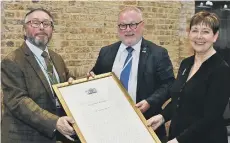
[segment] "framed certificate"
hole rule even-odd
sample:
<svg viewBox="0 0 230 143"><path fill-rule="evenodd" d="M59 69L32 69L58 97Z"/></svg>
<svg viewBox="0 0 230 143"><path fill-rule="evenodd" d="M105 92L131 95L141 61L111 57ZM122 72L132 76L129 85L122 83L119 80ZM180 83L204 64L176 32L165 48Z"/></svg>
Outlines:
<svg viewBox="0 0 230 143"><path fill-rule="evenodd" d="M108 73L104 74L101 74L87 80L86 78L73 81L73 84L64 83L53 85L54 90L67 115L73 117L75 121L73 127L80 139L82 143L160 143L160 141L154 132L151 127L147 127L146 123L147 123L144 117L138 108L135 107L135 104L131 98L121 84L119 80L113 73Z"/></svg>

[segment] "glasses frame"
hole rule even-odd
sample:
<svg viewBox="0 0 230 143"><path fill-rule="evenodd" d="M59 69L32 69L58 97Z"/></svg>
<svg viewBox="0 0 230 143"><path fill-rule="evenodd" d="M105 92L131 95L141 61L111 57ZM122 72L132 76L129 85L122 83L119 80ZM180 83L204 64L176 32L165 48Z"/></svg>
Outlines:
<svg viewBox="0 0 230 143"><path fill-rule="evenodd" d="M54 26L53 27L53 22L51 21L44 21L34 20L30 20L27 22L25 23L28 24L30 23L31 27L35 28L39 28L41 25L42 24L44 28L51 27L53 28ZM33 21L39 22L39 25L35 26L33 22L32 24ZM50 22L50 25L46 26L43 24L45 22Z"/></svg>
<svg viewBox="0 0 230 143"><path fill-rule="evenodd" d="M144 21L141 21L137 23L123 24L119 24L118 26L120 30L126 30L129 25L129 28L133 30L136 29L137 29L138 25ZM121 26L125 26L125 28L121 28ZM135 28L134 28L131 26L135 26Z"/></svg>

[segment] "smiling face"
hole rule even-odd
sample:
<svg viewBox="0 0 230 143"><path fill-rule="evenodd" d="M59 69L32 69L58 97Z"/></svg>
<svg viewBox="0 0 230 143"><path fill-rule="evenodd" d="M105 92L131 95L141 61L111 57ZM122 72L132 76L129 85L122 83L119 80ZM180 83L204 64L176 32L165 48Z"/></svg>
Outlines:
<svg viewBox="0 0 230 143"><path fill-rule="evenodd" d="M32 23L42 22L47 21L45 22L52 21L52 20L48 14L42 11L34 11L25 18L25 23L26 23L24 27L24 33L27 39L28 40L34 45L40 48L44 49L50 40L52 36L53 28L52 26L44 27L44 25L42 24L39 25L39 27L33 27Z"/></svg>
<svg viewBox="0 0 230 143"><path fill-rule="evenodd" d="M204 54L213 49L213 43L215 43L218 37L219 32L219 27L220 25L218 17L215 13L211 13L206 11L202 11L197 13L191 18L190 24L189 39L189 40L195 52L198 53Z"/></svg>
<svg viewBox="0 0 230 143"><path fill-rule="evenodd" d="M131 24L131 25L139 23L136 28L137 29L130 28L130 26L127 26L127 28L123 30L118 27L118 35L123 44L125 44L127 46L132 46L138 43L141 38L142 38L144 27L144 22L140 22L142 21L142 17L141 13L131 9L132 10L127 10L120 13L118 20L118 25L120 25Z"/></svg>
<svg viewBox="0 0 230 143"><path fill-rule="evenodd" d="M218 31L215 35L212 29L210 27L203 23L200 23L200 24L192 26L189 32L189 39L191 44L193 48L196 53L204 53L208 51L209 49L213 47L213 43L215 43L218 37Z"/></svg>

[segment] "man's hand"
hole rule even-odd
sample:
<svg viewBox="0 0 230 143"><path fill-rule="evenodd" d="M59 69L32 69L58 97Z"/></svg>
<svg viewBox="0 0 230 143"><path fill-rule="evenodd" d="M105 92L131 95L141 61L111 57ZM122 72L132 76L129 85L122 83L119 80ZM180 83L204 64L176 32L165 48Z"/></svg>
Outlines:
<svg viewBox="0 0 230 143"><path fill-rule="evenodd" d="M179 143L176 138L173 139L167 142L168 143Z"/></svg>
<svg viewBox="0 0 230 143"><path fill-rule="evenodd" d="M150 107L149 103L145 100L143 100L141 101L135 105L138 109L139 108L142 113L145 113Z"/></svg>
<svg viewBox="0 0 230 143"><path fill-rule="evenodd" d="M68 80L68 83L71 84L72 84L74 80L71 76Z"/></svg>
<svg viewBox="0 0 230 143"><path fill-rule="evenodd" d="M94 78L95 76L94 72L93 71L89 71L91 72L87 73L87 79L91 78L90 77Z"/></svg>
<svg viewBox="0 0 230 143"><path fill-rule="evenodd" d="M150 126L154 129L152 130L155 130L164 123L164 119L162 115L161 114L157 114L159 115L156 115L147 120L147 126L151 127Z"/></svg>
<svg viewBox="0 0 230 143"><path fill-rule="evenodd" d="M75 134L74 129L69 125L71 124L75 123L74 122L73 118L65 116L61 117L58 119L56 126L56 129L67 138L70 140L74 141L74 139L70 137L70 136Z"/></svg>

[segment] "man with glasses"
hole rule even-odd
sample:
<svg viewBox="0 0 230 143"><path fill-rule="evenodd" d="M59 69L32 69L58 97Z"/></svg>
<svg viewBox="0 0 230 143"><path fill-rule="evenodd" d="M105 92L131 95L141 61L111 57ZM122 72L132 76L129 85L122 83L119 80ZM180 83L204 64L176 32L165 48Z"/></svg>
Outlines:
<svg viewBox="0 0 230 143"><path fill-rule="evenodd" d="M114 72L129 93L134 102L136 102L136 105L144 115L147 120L152 116L157 114L161 111L161 107L164 102L169 99L168 90L174 80L173 68L166 49L159 46L143 38L144 24L141 11L137 8L133 7L128 7L119 12L118 23L118 35L121 41L115 43L111 45L101 48L98 58L95 65L92 70L88 74L88 76L94 76L94 74L100 74L108 72ZM160 139L164 140L166 134L164 125L156 131L156 132Z"/></svg>
<svg viewBox="0 0 230 143"><path fill-rule="evenodd" d="M74 123L73 119L66 116L52 88L52 84L64 82L71 78L64 62L60 55L49 49L47 46L51 38L54 27L53 23L53 19L50 13L43 9L34 9L25 15L25 22L23 27L25 40L22 46L11 53L7 57L3 59L1 65L2 89L4 96L3 95L4 113L2 119L2 143L55 143L56 139L67 143L72 141L71 135L75 134L71 125Z"/></svg>

